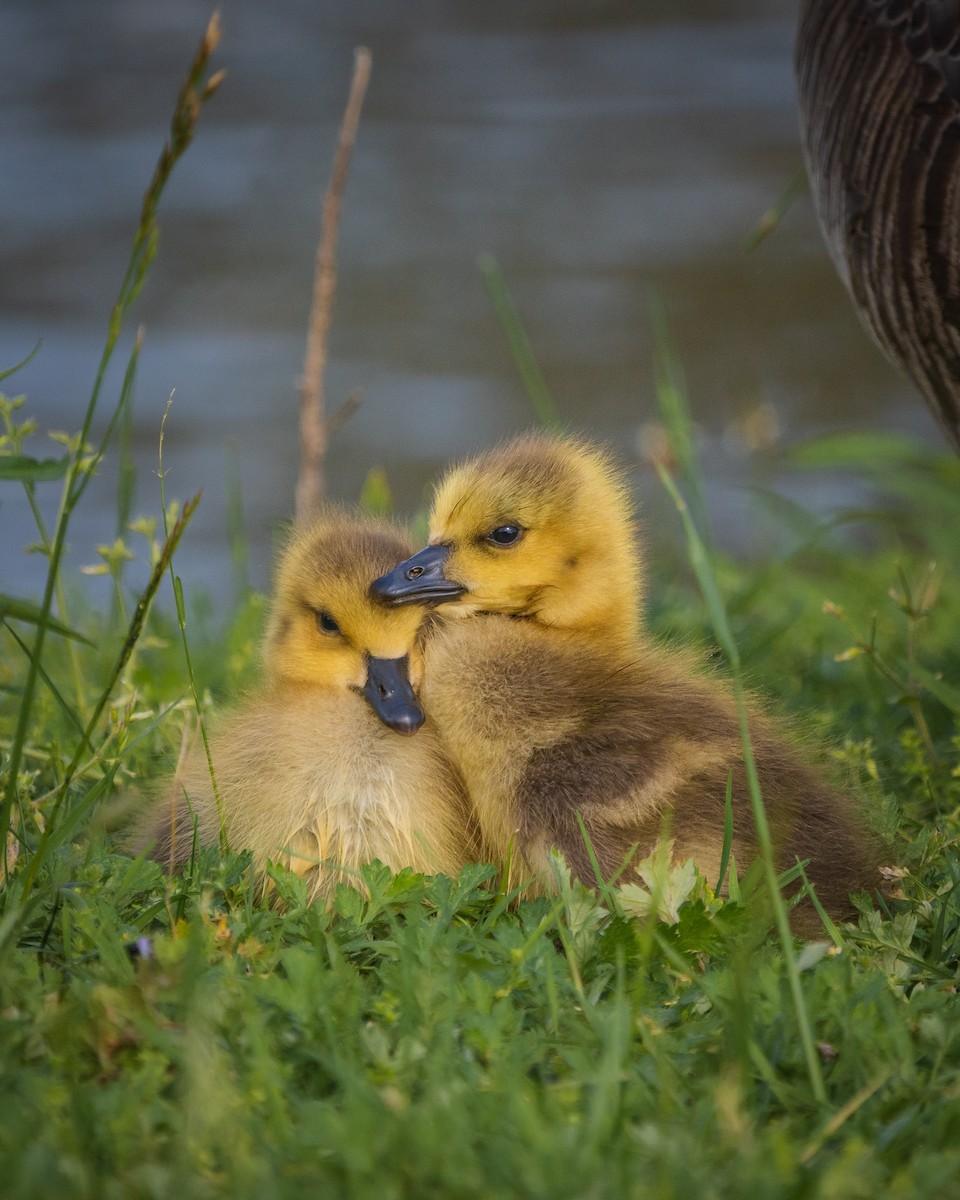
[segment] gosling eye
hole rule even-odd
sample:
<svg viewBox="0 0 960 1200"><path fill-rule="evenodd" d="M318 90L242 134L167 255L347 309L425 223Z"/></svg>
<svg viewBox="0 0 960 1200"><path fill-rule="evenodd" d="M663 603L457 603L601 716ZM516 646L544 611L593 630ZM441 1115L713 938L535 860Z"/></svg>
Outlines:
<svg viewBox="0 0 960 1200"><path fill-rule="evenodd" d="M523 531L519 525L513 524L506 524L493 529L487 536L487 540L492 543L499 546L507 546L515 544L519 539Z"/></svg>
<svg viewBox="0 0 960 1200"><path fill-rule="evenodd" d="M337 635L341 633L340 627L333 617L327 611L317 611L316 616L316 620L317 628L323 633L329 635Z"/></svg>

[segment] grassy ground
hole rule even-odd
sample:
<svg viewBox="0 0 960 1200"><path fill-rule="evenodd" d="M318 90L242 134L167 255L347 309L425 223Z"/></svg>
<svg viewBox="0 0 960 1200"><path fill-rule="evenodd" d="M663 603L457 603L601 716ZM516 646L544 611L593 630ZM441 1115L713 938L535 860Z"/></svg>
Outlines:
<svg viewBox="0 0 960 1200"><path fill-rule="evenodd" d="M83 718L98 702L94 681L73 692L73 667L61 648L34 699L18 780L12 860L0 914L0 1088L7 1099L0 1141L5 1196L294 1196L305 1188L345 1196L743 1196L919 1195L950 1187L960 1166L960 1029L956 1002L960 809L956 700L960 590L955 571L941 568L920 600L931 552L957 562L956 462L902 456L895 471L899 517L859 546L831 535L771 569L719 564L720 584L750 682L773 694L821 739L889 838L897 897L877 907L866 900L860 926L800 949L795 971L815 1043L822 1094L806 1060L783 946L740 905L717 903L707 889L675 875L663 883L663 920L637 915L636 899L566 888L556 900L510 905L490 867L470 868L457 882L369 868L362 892L343 888L332 913L307 906L294 877L279 878L284 912L255 901L244 856L204 855L187 878L167 879L159 866L119 854L96 818L100 801L163 769L194 713L177 620L158 612L133 649L80 763L71 771ZM203 712L209 713L253 674L262 603L251 599L224 634L190 647ZM713 644L705 610L681 562L654 575L651 618L659 634ZM26 627L5 619L0 735L7 765L28 660L13 637ZM77 643L78 679L108 681L124 638L114 620L79 620L94 646ZM909 481L927 491L920 503L905 496ZM130 951L146 935L145 956Z"/></svg>
<svg viewBox="0 0 960 1200"><path fill-rule="evenodd" d="M960 463L881 437L837 439L795 452L798 470L840 465L875 482L870 518L832 529L781 505L797 549L774 564L756 568L696 555L654 565L649 616L658 634L738 653L745 678L810 731L889 840L890 899L864 897L862 920L802 947L784 943L746 902L721 901L683 872L658 877L651 911L634 892L594 894L566 884L553 899L511 904L492 869L477 865L455 881L368 868L363 891L341 888L332 911L308 907L295 877L277 876L283 908L257 903L244 855L202 854L183 879L120 853L100 815L135 783L166 769L186 724L221 707L253 675L263 603L249 599L222 633L199 631L178 591L177 613L145 612L190 516L170 508L153 547L158 569L142 597L127 594L122 546L104 547L118 597L108 618L85 613L58 564L70 517L101 449L85 447L100 394L96 383L81 433L56 460L33 456L21 409L4 405L0 479L7 486L63 488L57 527L39 532L51 569L43 598L0 597L0 826L8 852L0 900L0 1190L5 1197L373 1197L835 1197L951 1195L960 1171L960 1022L957 1018L960 802L960 579ZM148 192L131 268L110 326L119 328L152 256L162 171ZM663 389L684 492L697 516L697 473L668 378ZM204 58L180 100L166 173L189 139L204 92ZM136 365L136 350L110 425L122 428Z"/></svg>

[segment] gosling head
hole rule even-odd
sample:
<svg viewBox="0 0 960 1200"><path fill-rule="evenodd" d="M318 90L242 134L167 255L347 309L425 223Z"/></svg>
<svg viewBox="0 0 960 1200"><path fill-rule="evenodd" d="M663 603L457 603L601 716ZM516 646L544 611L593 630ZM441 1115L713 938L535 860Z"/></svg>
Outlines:
<svg viewBox="0 0 960 1200"><path fill-rule="evenodd" d="M506 613L532 619L551 627L628 641L635 636L640 586L640 562L631 503L624 478L605 450L580 440L531 433L455 468L439 484L432 509L429 546L374 582L371 593L391 605L453 603L453 611Z"/></svg>
<svg viewBox="0 0 960 1200"><path fill-rule="evenodd" d="M329 508L303 528L294 530L278 563L272 607L263 649L265 669L275 684L348 690L362 694L382 722L400 734L415 734L425 719L415 691L422 677L422 656L417 637L424 612L416 607L390 610L369 597L369 583L412 550L405 536L387 523Z"/></svg>

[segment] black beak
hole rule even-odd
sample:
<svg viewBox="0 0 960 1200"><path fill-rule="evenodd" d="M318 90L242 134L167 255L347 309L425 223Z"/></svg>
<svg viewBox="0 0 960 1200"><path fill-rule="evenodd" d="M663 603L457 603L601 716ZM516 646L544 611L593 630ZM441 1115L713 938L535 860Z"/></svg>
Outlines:
<svg viewBox="0 0 960 1200"><path fill-rule="evenodd" d="M408 658L404 657L395 659L369 657L367 667L367 680L361 692L382 722L397 733L411 735L416 733L425 720L425 714L410 684L408 672L409 665Z"/></svg>
<svg viewBox="0 0 960 1200"><path fill-rule="evenodd" d="M444 567L450 553L450 546L433 545L425 548L373 582L370 587L371 596L392 605L415 603L434 606L459 599L467 590L463 585L449 580L444 574Z"/></svg>

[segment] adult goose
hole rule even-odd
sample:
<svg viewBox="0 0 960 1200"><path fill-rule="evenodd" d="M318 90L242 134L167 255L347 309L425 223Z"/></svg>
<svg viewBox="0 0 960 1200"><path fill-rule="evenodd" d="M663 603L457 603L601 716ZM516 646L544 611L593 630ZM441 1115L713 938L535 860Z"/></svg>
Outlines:
<svg viewBox="0 0 960 1200"><path fill-rule="evenodd" d="M903 370L921 392L954 449L960 453L960 4L955 0L802 0L796 46L801 136L814 203L829 252L861 318L887 356Z"/></svg>

